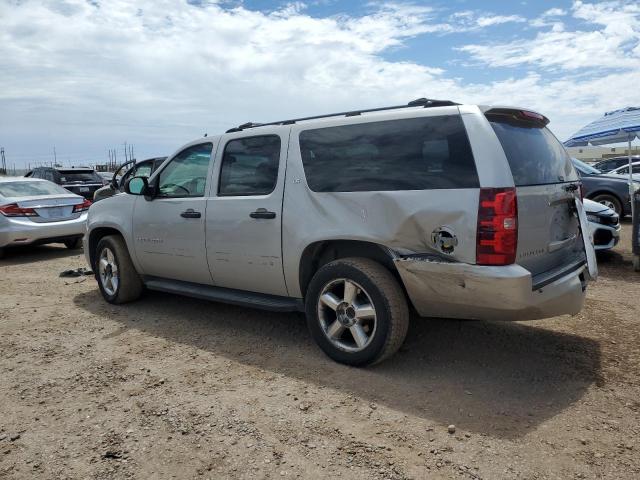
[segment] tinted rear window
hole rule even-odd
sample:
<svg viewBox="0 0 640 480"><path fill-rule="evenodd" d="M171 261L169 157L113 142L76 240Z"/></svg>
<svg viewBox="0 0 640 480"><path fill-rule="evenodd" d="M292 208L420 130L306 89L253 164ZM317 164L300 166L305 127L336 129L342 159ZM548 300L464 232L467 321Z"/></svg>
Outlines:
<svg viewBox="0 0 640 480"><path fill-rule="evenodd" d="M15 182L0 182L0 196L7 197L21 197L47 195L52 195L69 194L69 191L51 182L37 181L19 181Z"/></svg>
<svg viewBox="0 0 640 480"><path fill-rule="evenodd" d="M300 133L300 147L305 173L309 187L317 192L377 191L474 188L479 186L475 164L464 126L460 117L451 115L376 122L307 130Z"/></svg>
<svg viewBox="0 0 640 480"><path fill-rule="evenodd" d="M578 180L577 175L571 163L571 159L563 146L546 127L528 126L522 123L515 124L505 121L497 121L490 118L491 124L501 143L511 169L515 185L520 186L558 183Z"/></svg>
<svg viewBox="0 0 640 480"><path fill-rule="evenodd" d="M59 171L60 177L61 182L67 183L68 182L102 182L101 178L96 172L92 171Z"/></svg>

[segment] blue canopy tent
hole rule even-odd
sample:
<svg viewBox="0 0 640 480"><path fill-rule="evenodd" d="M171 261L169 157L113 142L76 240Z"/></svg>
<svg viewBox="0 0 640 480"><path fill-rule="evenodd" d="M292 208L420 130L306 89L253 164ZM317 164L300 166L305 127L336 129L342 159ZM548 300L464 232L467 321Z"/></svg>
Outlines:
<svg viewBox="0 0 640 480"><path fill-rule="evenodd" d="M590 123L571 136L564 144L567 147L593 145L599 145L628 142L629 178L629 191L631 199L632 211L632 215L634 222L633 232L637 232L637 228L635 224L637 220L633 198L634 193L632 171L631 142L635 139L640 137L640 107L628 107L608 112L602 117ZM636 252L636 258L633 263L637 264L638 256ZM635 245L634 241L634 250L636 250Z"/></svg>

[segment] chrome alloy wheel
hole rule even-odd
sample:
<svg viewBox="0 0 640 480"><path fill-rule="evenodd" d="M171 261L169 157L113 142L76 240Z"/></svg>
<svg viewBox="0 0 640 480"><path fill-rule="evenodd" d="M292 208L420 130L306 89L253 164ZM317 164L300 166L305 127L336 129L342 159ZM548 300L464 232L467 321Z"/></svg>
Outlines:
<svg viewBox="0 0 640 480"><path fill-rule="evenodd" d="M612 210L616 211L616 205L610 200L608 200L604 199L606 200L601 200L597 203L600 203L605 206L611 209Z"/></svg>
<svg viewBox="0 0 640 480"><path fill-rule="evenodd" d="M374 336L376 328L376 315L375 308L368 293L358 284L348 279L336 279L325 285L320 294L317 307L319 321L323 332L335 347L348 352L357 352L366 348L371 342Z"/></svg>
<svg viewBox="0 0 640 480"><path fill-rule="evenodd" d="M114 255L110 248L106 247L101 251L98 265L98 269L100 281L105 292L110 296L115 295L118 289L119 279L119 272L117 263Z"/></svg>

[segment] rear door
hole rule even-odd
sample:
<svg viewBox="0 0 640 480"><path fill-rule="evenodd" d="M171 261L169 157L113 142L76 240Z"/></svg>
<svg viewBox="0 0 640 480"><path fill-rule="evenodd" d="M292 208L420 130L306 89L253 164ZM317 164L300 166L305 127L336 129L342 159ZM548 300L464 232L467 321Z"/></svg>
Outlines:
<svg viewBox="0 0 640 480"><path fill-rule="evenodd" d="M261 127L258 134L250 135L246 132L222 138L216 163L219 172L216 191L211 193L206 210L206 244L208 260L214 282L217 286L275 295L287 295L282 263L282 205L289 130L285 130L280 127Z"/></svg>
<svg viewBox="0 0 640 480"><path fill-rule="evenodd" d="M502 146L510 166L516 188L518 207L518 245L516 262L531 272L533 277L542 277L554 272L580 267L586 259L584 242L575 202L579 197L579 178L564 147L540 120L523 118L518 111L501 110L494 113L490 111L486 114Z"/></svg>

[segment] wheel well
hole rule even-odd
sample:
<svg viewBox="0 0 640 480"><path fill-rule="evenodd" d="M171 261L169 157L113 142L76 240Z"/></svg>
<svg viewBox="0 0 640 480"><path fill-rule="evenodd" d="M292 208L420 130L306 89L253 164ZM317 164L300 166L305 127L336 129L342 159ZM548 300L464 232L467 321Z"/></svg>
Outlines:
<svg viewBox="0 0 640 480"><path fill-rule="evenodd" d="M89 240L88 244L89 250L89 255L92 269L95 267L95 252L98 242L104 237L110 235L118 235L122 236L121 232L114 228L108 227L100 227L92 230L89 236Z"/></svg>
<svg viewBox="0 0 640 480"><path fill-rule="evenodd" d="M606 190L598 190L600 191L591 192L587 197L587 198L592 199L599 195L608 195L614 197L620 202L621 206L624 206L623 201L620 197L619 195L614 192Z"/></svg>
<svg viewBox="0 0 640 480"><path fill-rule="evenodd" d="M332 240L330 241L319 241L311 244L305 248L301 257L299 269L299 278L301 291L303 296L306 294L306 290L312 278L319 268L332 261L340 258L355 257L368 258L384 265L401 283L391 255L385 246L370 242L350 240Z"/></svg>

